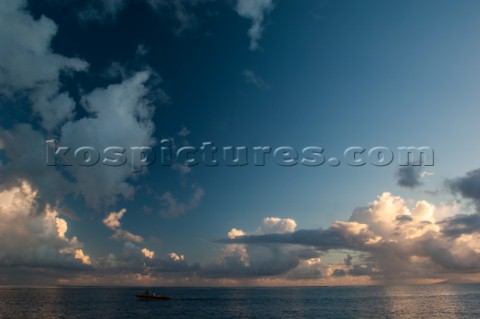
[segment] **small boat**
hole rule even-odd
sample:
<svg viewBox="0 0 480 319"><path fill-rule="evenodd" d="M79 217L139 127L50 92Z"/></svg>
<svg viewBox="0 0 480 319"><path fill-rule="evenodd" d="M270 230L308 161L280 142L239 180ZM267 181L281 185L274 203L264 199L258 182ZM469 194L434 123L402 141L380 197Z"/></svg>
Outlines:
<svg viewBox="0 0 480 319"><path fill-rule="evenodd" d="M136 297L139 300L170 300L170 297L164 296L158 296L154 294L156 293L151 293L147 290L142 294L137 294Z"/></svg>

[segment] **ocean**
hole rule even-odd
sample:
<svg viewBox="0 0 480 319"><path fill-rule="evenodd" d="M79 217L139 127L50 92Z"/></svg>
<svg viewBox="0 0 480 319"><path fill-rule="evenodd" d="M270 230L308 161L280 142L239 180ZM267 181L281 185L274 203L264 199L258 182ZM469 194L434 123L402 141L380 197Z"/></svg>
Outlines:
<svg viewBox="0 0 480 319"><path fill-rule="evenodd" d="M158 295L169 295L172 299L168 301L140 301L135 299L135 294L143 292L143 288L64 288L29 288L7 287L0 288L0 319L39 318L112 318L118 319L129 318L193 318L197 319L236 318L362 318L370 319L377 318L480 318L480 284L440 284L434 285L338 287L249 288L151 288Z"/></svg>

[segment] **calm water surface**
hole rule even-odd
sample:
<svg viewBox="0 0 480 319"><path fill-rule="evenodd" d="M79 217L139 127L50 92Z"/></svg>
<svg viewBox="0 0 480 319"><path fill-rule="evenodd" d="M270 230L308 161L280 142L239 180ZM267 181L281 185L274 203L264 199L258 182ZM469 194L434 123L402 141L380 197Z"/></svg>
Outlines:
<svg viewBox="0 0 480 319"><path fill-rule="evenodd" d="M118 318L206 318L210 319L225 318L366 318L480 318L480 285L446 285L428 285L381 287L377 286L361 287L269 288L169 288L153 289L158 294L164 294L173 298L169 301L137 301L134 296L143 289L126 288L0 288L0 318Z"/></svg>

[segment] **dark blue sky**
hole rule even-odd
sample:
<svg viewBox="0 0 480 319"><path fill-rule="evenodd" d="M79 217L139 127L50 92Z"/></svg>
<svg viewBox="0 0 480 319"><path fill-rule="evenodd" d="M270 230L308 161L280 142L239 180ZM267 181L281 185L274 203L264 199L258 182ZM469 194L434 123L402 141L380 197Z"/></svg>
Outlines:
<svg viewBox="0 0 480 319"><path fill-rule="evenodd" d="M389 238L383 225L402 219L379 221L381 215L408 215L433 224L460 212L477 214L471 200L478 196L452 184L454 179L478 168L479 149L476 144L480 74L479 3L475 1L372 1L174 0L152 0L32 1L12 0L0 5L3 19L0 35L0 73L2 189L4 196L18 192L33 213L56 224L55 250L62 251L60 259L42 261L40 252L33 257L16 258L14 242L5 255L12 264L56 268L69 254L86 266L73 275L58 271L58 279L81 283L94 274L127 273L124 283L145 283L145 278L174 284L195 283L219 284L210 278L258 280L257 285L270 276L278 280L334 280L333 270L354 267L343 263L346 254L356 254L357 265L367 271L357 283L390 279L391 271L375 251L348 243L339 249L322 249L303 242L298 245L315 249L307 253L294 248L297 242L280 247L262 239L272 233L288 234L297 229L337 229L330 224L339 221L368 225L372 244L379 235L385 242ZM171 139L175 150L183 146L199 147L205 142L213 142L216 146L277 147L288 146L300 151L307 146L323 147L326 161L322 166L279 166L269 154L265 166L162 166L158 161L136 175L126 167L48 167L43 163L45 140L52 138L69 147L149 146L158 151L162 139ZM435 150L435 166L399 170L397 152L391 165L352 167L346 164L342 153L350 146L376 147L429 146ZM224 245L213 241L223 238L234 228L259 239L261 244L246 243ZM269 273L255 272L286 260L292 263ZM424 200L435 205L430 215L419 208ZM28 198L35 190L36 209L29 206ZM337 168L327 163L332 156L342 161ZM68 230L62 234L59 219L68 223ZM435 263L433 256L411 254L415 258L426 258ZM440 278L422 273L411 277ZM6 218L5 228L17 221ZM33 189L17 188L23 182ZM90 257L87 263L77 251Z"/></svg>

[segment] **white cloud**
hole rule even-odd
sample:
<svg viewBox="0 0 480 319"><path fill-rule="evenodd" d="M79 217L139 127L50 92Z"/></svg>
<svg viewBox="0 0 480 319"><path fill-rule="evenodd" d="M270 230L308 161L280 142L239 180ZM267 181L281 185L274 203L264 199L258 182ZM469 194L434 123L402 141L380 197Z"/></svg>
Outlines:
<svg viewBox="0 0 480 319"><path fill-rule="evenodd" d="M129 232L122 229L121 226L120 220L126 212L126 208L124 208L117 212L111 212L103 221L104 225L115 232L112 238L119 240L124 240L139 243L143 242L143 238L141 236L133 234Z"/></svg>
<svg viewBox="0 0 480 319"><path fill-rule="evenodd" d="M247 235L244 231L240 229L232 228L230 232L228 232L227 237L231 239L235 239L234 238Z"/></svg>
<svg viewBox="0 0 480 319"><path fill-rule="evenodd" d="M84 253L82 249L76 249L75 251L74 258L79 260L83 262L81 263L88 265L92 265L92 263L90 257Z"/></svg>
<svg viewBox="0 0 480 319"><path fill-rule="evenodd" d="M250 262L249 260L249 256L246 245L236 244L228 244L223 250L221 259L226 259L230 258L234 256L238 257L245 266L249 266ZM239 237L249 235L241 229L232 228L230 232L228 232L227 237L233 239Z"/></svg>
<svg viewBox="0 0 480 319"><path fill-rule="evenodd" d="M284 219L273 217L263 218L262 224L259 229L260 232L265 234L274 233L290 233L295 231L297 225L296 224L295 220L287 218L288 219Z"/></svg>
<svg viewBox="0 0 480 319"><path fill-rule="evenodd" d="M185 259L184 256L185 255L179 255L174 252L172 252L169 254L169 258L174 261L183 261Z"/></svg>
<svg viewBox="0 0 480 319"><path fill-rule="evenodd" d="M67 92L62 92L59 80L60 75L68 72L85 70L88 65L85 61L75 58L70 58L54 53L50 45L52 39L57 31L57 27L53 21L43 16L36 20L25 10L27 0L11 0L0 2L0 93L8 98L25 96L29 98L32 110L40 116L42 126L47 130L55 130L60 146L68 146L74 150L81 146L90 146L102 152L106 146L120 146L128 149L133 146L152 146L155 142L153 137L154 125L151 119L153 115L154 107L147 97L152 92L146 83L152 78L152 72L148 71L139 72L119 83L103 88L98 88L82 97L82 104L88 115L73 121L76 104ZM88 206L99 209L115 203L119 197L131 199L136 191L130 181L135 178L129 166L110 167L100 164L90 167L71 166L61 173L54 167L46 167L44 158L46 137L40 131L36 131L28 124L14 125L9 131L0 131L0 137L7 156L10 160L1 172L1 184L6 187L19 184L15 181L22 177L39 189L41 201L52 203L62 198L65 194L74 192L84 197ZM108 11L121 7L121 1L101 1ZM157 90L158 96L165 97L163 91ZM124 155L131 157L129 150ZM53 137L51 132L47 137Z"/></svg>
<svg viewBox="0 0 480 319"><path fill-rule="evenodd" d="M39 267L56 268L79 268L81 264L92 265L90 257L84 253L82 245L76 237L67 238L68 223L60 217L57 211L48 205L39 212L37 204L38 193L33 189L29 183L24 181L19 185L6 190L0 191L0 266L9 266Z"/></svg>
<svg viewBox="0 0 480 319"><path fill-rule="evenodd" d="M70 147L74 150L83 146L89 146L101 151L110 146L120 146L126 149L125 155L128 159L132 158L131 147L140 146L152 146L155 142L153 137L154 125L151 120L153 115L153 108L146 96L149 92L146 83L150 77L150 71L137 72L133 77L116 84L110 85L106 88L98 88L84 97L82 101L85 108L92 116L82 118L76 121L67 123L62 127L59 145ZM100 164L87 167L76 165L69 166L68 170L76 180L75 191L84 196L89 206L100 209L103 205L114 204L119 196L131 199L135 191L133 187L127 180L133 177L131 165L126 165L111 167Z"/></svg>
<svg viewBox="0 0 480 319"><path fill-rule="evenodd" d="M402 282L402 280L442 280L455 277L462 273L480 274L480 218L478 214L464 215L455 215L443 220L437 220L438 216L451 216L459 208L455 205L449 204L438 207L426 201L411 202L389 193L384 193L366 207L356 209L348 222L336 221L328 229L300 230L283 233L279 231L272 233L258 232L254 235L232 236L220 242L230 245L242 245L248 256L250 265L257 265L268 253L277 261L271 260L267 264L284 263L290 267L283 268L283 274L294 272L297 267L306 267L305 260L318 257L312 256L307 258L308 254L316 251L325 253L346 250L360 253L354 263L352 256L337 264L327 264L317 269L322 275L338 277L364 277L383 282ZM223 273L238 276L244 274L246 270L239 266L240 256L245 253L234 251L222 268ZM287 248L292 245L305 248L301 255L296 249ZM262 257L254 252L264 250Z"/></svg>
<svg viewBox="0 0 480 319"><path fill-rule="evenodd" d="M432 172L422 171L424 172L420 172L422 173L420 174L422 178L424 178L429 177L434 175L436 174Z"/></svg>
<svg viewBox="0 0 480 319"><path fill-rule="evenodd" d="M248 34L250 38L250 49L254 50L258 49L258 41L262 38L264 18L274 7L273 0L237 0L236 10L239 15L252 21L252 25L248 31Z"/></svg>
<svg viewBox="0 0 480 319"><path fill-rule="evenodd" d="M103 221L104 225L105 225L112 230L116 230L121 227L121 225L120 220L125 213L126 213L126 209L124 208L117 212L111 212Z"/></svg>
<svg viewBox="0 0 480 319"><path fill-rule="evenodd" d="M194 271L197 266L188 265L183 255L177 255L177 260L154 258L154 252L145 248L141 249L129 242L141 243L143 238L122 229L121 220L126 211L114 212L105 218L105 225L113 231L113 238L127 241L124 255L118 256L111 254L104 258L91 258L77 238L70 235L67 220L60 217L58 207L67 194L75 193L82 196L90 207L99 208L114 203L118 197L131 198L135 191L130 167L106 167L102 165L87 168L77 166L59 169L45 165L45 137L57 137L61 146L68 146L74 149L80 146L91 146L101 151L105 146L154 146L153 132L155 128L152 119L154 108L150 96L155 92L164 102L167 96L161 91L152 92L150 82L155 75L150 71L137 72L127 79L122 73L123 80L119 83L96 89L81 96L81 105L77 105L67 92L63 91L59 77L88 69L88 63L78 58L71 58L55 53L51 47L51 41L57 32L57 25L47 17L33 18L25 8L27 0L8 0L0 2L0 92L6 99L25 98L34 114L39 116L42 128L35 130L31 124L13 124L9 130L0 130L0 145L8 160L0 165L0 266L4 269L10 267L58 268L63 270L54 274L60 277L72 269L89 271L93 267L99 275L128 269L139 274L146 263L152 263L152 272L167 273ZM115 16L123 6L123 0L107 0L90 2L99 4L110 15ZM203 195L203 189L197 188L188 203L176 203L175 208L185 211L198 205ZM75 107L83 107L85 116L80 117L75 112ZM145 49L139 46L138 54L145 54Z"/></svg>
<svg viewBox="0 0 480 319"><path fill-rule="evenodd" d="M141 251L144 255L146 258L153 259L153 258L155 254L155 252L147 249L148 248L143 248Z"/></svg>
<svg viewBox="0 0 480 319"><path fill-rule="evenodd" d="M222 250L222 254L218 260L205 266L202 273L205 277L244 278L258 278L274 276L289 276L289 278L306 277L308 264L307 260L311 261L312 269L309 273L312 277L317 270L313 271L313 267L317 267L316 263L313 263L314 260L320 262L318 258L318 254L314 249L291 245L254 245L238 243L229 243ZM271 235L292 233L296 227L296 222L291 219L283 219L274 217L264 218L256 234L267 234ZM232 241L253 236L240 229L234 228L226 235ZM290 272L297 268L296 272Z"/></svg>
<svg viewBox="0 0 480 319"><path fill-rule="evenodd" d="M20 91L29 95L33 110L42 117L42 126L48 130L53 129L59 124L73 116L74 102L66 92L60 92L59 76L62 72L71 71L85 71L88 65L85 61L75 58L69 58L52 52L50 45L52 39L57 32L57 27L54 22L45 16L41 16L38 20L34 20L25 10L27 0L9 0L0 2L0 55L0 84L2 88L2 92L8 96L15 92Z"/></svg>
<svg viewBox="0 0 480 319"><path fill-rule="evenodd" d="M136 191L130 182L136 178L130 165L111 167L98 163L94 166L84 167L75 163L72 155L70 159L75 164L64 169L66 174L61 174L57 167L45 165L45 155L46 137L26 123L13 126L9 131L0 131L0 138L6 155L10 160L0 172L1 177L0 183L7 187L17 184L18 178L23 178L29 181L40 191L42 200L53 203L62 198L65 194L73 192L83 196L88 206L98 209L114 203L120 197L131 199ZM153 107L145 97L150 92L145 83L150 78L150 71L140 72L118 84L95 90L83 98L84 107L90 112L91 116L68 122L62 126L58 145L70 147L73 151L82 146L88 146L93 147L101 153L108 146L120 146L126 148L125 156L131 160L132 156L130 148L136 146L152 146L155 142L153 137L154 125L151 119L153 115ZM70 174L69 179L63 177Z"/></svg>

